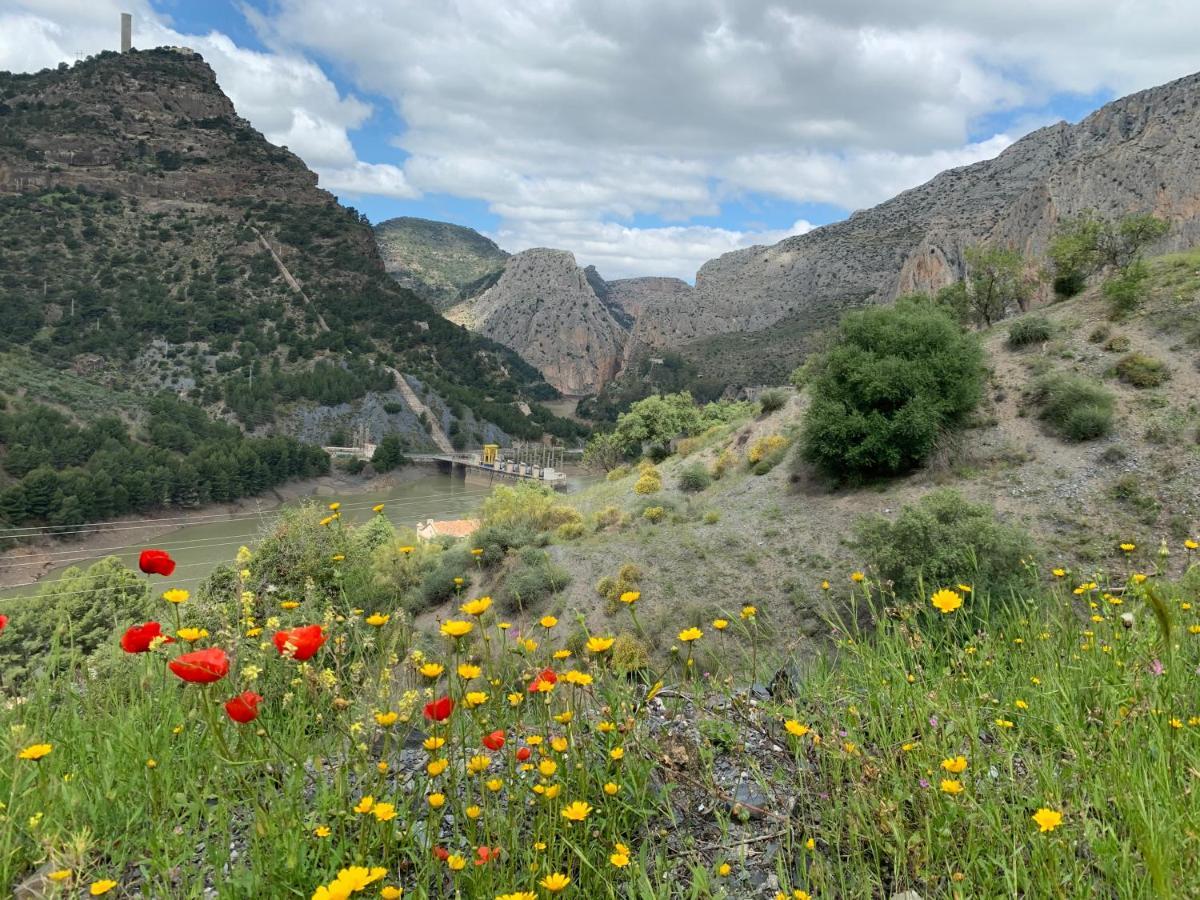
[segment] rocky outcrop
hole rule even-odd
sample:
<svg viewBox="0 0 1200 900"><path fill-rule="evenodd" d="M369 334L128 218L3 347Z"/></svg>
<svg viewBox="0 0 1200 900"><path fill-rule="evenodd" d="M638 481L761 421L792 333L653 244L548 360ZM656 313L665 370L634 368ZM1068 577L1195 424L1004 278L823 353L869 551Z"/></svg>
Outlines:
<svg viewBox="0 0 1200 900"><path fill-rule="evenodd" d="M847 308L890 301L909 291L933 292L965 275L965 249L979 243L992 243L1018 249L1034 258L1042 254L1059 220L1090 209L1109 216L1150 211L1170 221L1173 228L1162 249L1192 245L1200 234L1200 74L1109 103L1076 125L1061 123L1032 132L993 159L941 173L932 180L868 210L771 246L755 246L723 255L700 267L694 288L675 278L635 278L605 282L594 269L579 270L568 253L540 250L514 257L497 283L478 298L455 308L454 319L499 340L545 371L551 383L572 394L593 390L638 356L664 348L679 350L703 367L707 377L754 385L794 368L808 348L811 335L835 324Z"/></svg>
<svg viewBox="0 0 1200 900"><path fill-rule="evenodd" d="M387 272L401 284L442 310L487 288L499 275L510 255L488 238L468 227L411 217L397 217L375 225L375 236Z"/></svg>
<svg viewBox="0 0 1200 900"><path fill-rule="evenodd" d="M446 317L509 347L542 372L548 382L567 395L592 394L614 377L620 366L628 333L603 294L607 292L603 280L579 267L573 255L566 251L539 248L524 251L511 257L496 283L477 297L448 309Z"/></svg>
<svg viewBox="0 0 1200 900"><path fill-rule="evenodd" d="M887 301L910 291L935 291L964 275L964 249L988 241L1037 255L1043 252L1058 220L1090 209L1111 216L1150 211L1171 221L1173 231L1165 246L1188 246L1200 238L1200 77L1195 75L1112 102L1075 125L1061 123L1033 132L993 159L949 171L872 209L769 247L754 247L726 254L704 265L697 274L693 309L683 320L673 323L674 332L685 341L724 333L758 331L787 318L796 328L824 326L846 307Z"/></svg>

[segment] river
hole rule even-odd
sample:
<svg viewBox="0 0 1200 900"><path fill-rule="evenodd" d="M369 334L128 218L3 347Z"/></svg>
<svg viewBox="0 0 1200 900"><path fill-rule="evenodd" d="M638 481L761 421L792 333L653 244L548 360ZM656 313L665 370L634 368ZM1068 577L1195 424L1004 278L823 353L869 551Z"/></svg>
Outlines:
<svg viewBox="0 0 1200 900"><path fill-rule="evenodd" d="M339 500L344 520L353 525L371 517L374 504L385 503L384 514L398 527L412 527L422 520L463 518L478 510L491 488L439 474L430 474L401 480L381 479L350 486L344 491L333 493L324 481L306 486L307 492L283 501L250 499L242 501L238 510L213 513L201 510L189 515L177 527L169 521L116 523L88 539L86 548L63 541L38 554L36 566L11 555L0 561L0 569L7 569L17 586L0 587L0 599L34 594L42 584L57 578L70 566L85 567L106 556L115 556L134 569L141 549L148 546L166 548L179 564L170 581L172 587L195 588L217 564L231 562L241 544L254 547L282 510L314 499L323 504ZM28 584L43 571L36 584Z"/></svg>

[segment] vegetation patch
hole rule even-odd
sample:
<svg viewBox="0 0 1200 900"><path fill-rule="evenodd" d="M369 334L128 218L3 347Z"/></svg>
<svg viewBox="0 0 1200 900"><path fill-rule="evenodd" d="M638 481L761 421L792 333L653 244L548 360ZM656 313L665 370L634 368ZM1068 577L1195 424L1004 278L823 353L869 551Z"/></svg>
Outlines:
<svg viewBox="0 0 1200 900"><path fill-rule="evenodd" d="M1122 357L1115 365L1115 371L1120 379L1133 387L1142 388L1156 387L1166 383L1170 378L1170 372L1165 363L1153 357L1140 353L1134 352Z"/></svg>
<svg viewBox="0 0 1200 900"><path fill-rule="evenodd" d="M1107 388L1081 375L1062 372L1050 372L1035 380L1030 391L1030 398L1039 411L1039 418L1061 437L1071 441L1086 441L1106 435L1112 428L1115 397Z"/></svg>

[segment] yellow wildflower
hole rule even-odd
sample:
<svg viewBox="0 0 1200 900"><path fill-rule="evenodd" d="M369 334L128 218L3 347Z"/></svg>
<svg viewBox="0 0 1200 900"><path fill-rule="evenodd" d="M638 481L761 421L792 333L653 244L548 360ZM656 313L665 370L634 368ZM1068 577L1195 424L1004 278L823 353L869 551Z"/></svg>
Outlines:
<svg viewBox="0 0 1200 900"><path fill-rule="evenodd" d="M461 638L470 633L474 626L471 622L463 620L449 620L441 624L440 630L443 635L456 639Z"/></svg>
<svg viewBox="0 0 1200 900"><path fill-rule="evenodd" d="M616 638L594 636L589 638L586 644L586 649L590 652L596 654L602 653L610 649Z"/></svg>
<svg viewBox="0 0 1200 900"><path fill-rule="evenodd" d="M962 606L963 602L963 596L954 591L946 589L942 589L935 593L931 598L931 604L943 614L948 614L953 612Z"/></svg>
<svg viewBox="0 0 1200 900"><path fill-rule="evenodd" d="M1045 808L1039 808L1032 817L1039 827L1041 833L1049 832L1060 826L1063 820L1063 816L1061 812Z"/></svg>

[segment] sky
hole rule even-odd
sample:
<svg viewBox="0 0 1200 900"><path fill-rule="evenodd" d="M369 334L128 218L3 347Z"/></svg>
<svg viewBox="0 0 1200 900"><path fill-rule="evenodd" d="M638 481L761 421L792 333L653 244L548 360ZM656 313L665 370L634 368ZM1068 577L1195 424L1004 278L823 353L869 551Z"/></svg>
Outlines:
<svg viewBox="0 0 1200 900"><path fill-rule="evenodd" d="M377 222L400 214L455 222L476 228L510 251L545 246L568 249L607 278L667 274L691 281L704 261L739 247L774 242L875 204L948 168L995 156L1030 130L1064 119L1075 122L1107 100L1200 70L1200 3L1188 0L786 0L0 0L0 70L34 71L119 46L119 12L134 13L133 46L187 45L202 53L240 113L273 142L288 146L319 174L321 185Z"/></svg>

